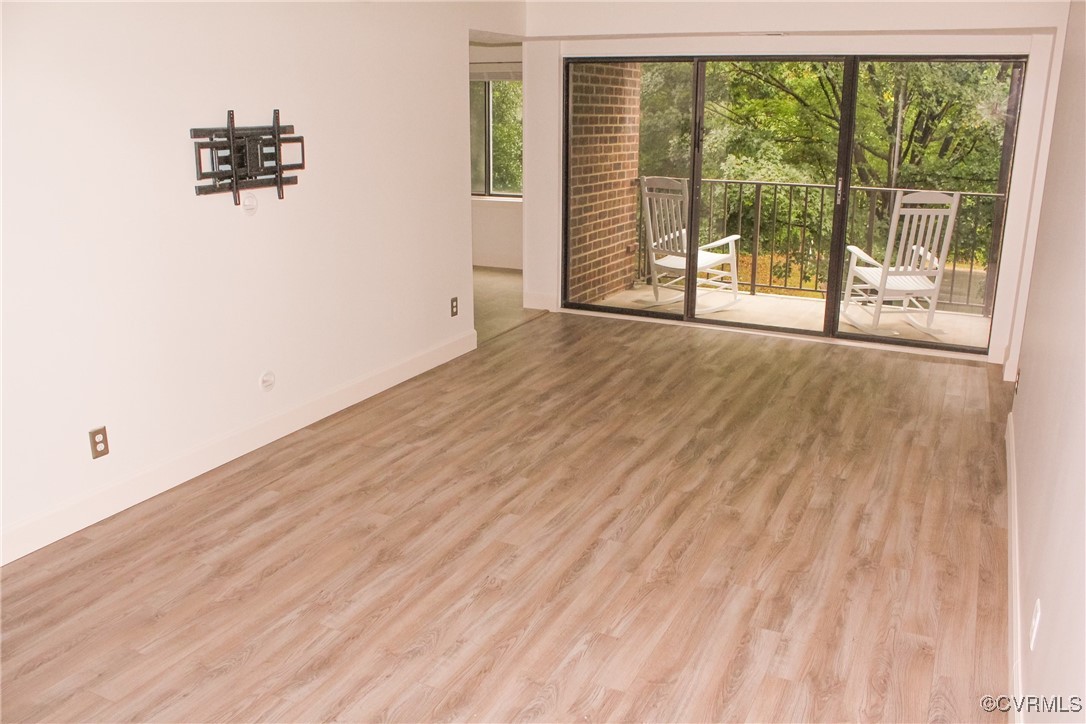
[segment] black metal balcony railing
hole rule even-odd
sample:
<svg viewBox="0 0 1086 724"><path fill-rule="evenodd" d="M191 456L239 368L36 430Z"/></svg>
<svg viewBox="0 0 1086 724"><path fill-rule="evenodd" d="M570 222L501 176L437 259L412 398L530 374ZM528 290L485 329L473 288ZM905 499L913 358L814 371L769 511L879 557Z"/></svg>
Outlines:
<svg viewBox="0 0 1086 724"><path fill-rule="evenodd" d="M740 288L751 293L778 293L825 298L835 190L833 185L706 179L702 183L700 235L702 244L734 233L742 236L738 245ZM1002 221L1003 194L963 192L940 296L941 309L991 316ZM851 190L846 242L859 246L877 258L884 252L895 188L855 187Z"/></svg>

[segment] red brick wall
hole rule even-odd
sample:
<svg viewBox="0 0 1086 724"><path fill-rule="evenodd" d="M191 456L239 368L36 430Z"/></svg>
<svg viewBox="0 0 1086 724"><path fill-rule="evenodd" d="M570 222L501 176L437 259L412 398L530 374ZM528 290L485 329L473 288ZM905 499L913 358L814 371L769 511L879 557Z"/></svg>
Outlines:
<svg viewBox="0 0 1086 724"><path fill-rule="evenodd" d="M571 65L570 89L569 218L569 302L593 303L614 292L630 288L635 278L638 238L637 216L638 188L634 183L638 175L640 99L640 67L638 63L576 63Z"/></svg>

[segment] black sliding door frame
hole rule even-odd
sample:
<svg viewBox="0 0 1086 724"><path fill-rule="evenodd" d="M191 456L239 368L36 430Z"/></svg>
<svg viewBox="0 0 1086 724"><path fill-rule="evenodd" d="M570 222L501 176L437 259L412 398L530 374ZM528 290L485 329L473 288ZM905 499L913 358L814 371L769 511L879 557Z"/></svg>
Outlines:
<svg viewBox="0 0 1086 724"><path fill-rule="evenodd" d="M993 225L998 227L998 241L991 246L996 255L989 273L992 277L986 304L993 306L997 288L996 280L1002 248L1006 207L1020 112L1020 105L1028 59L1025 55L899 55L862 54L848 57L855 65L857 78L860 65L865 62L892 63L934 63L938 62L981 63L986 62L1015 64L1010 83L1007 114L997 185L998 200L993 218ZM842 258L837 261L836 273L839 284L833 297L835 301L832 317L828 309L825 336L834 338L887 344L899 346L975 354L988 354L990 346L991 326L989 322L988 342L983 348L943 342L891 337L871 333L843 331L839 329L840 308L843 298L840 284L845 273L843 256L847 240L836 241L837 228L835 219L835 250L839 247ZM854 85L848 104L852 116L848 139L850 163L845 178L845 194L851 196L851 156L855 133L855 113L858 102L858 90ZM842 238L847 234L847 202L842 219ZM831 297L827 288L827 304Z"/></svg>
<svg viewBox="0 0 1086 724"><path fill-rule="evenodd" d="M824 314L823 336L835 337L838 325L847 229L848 209L851 188L852 156L854 141L859 58L855 56L844 58L844 73L838 145L837 172L835 186L835 198Z"/></svg>
<svg viewBox="0 0 1086 724"><path fill-rule="evenodd" d="M683 320L692 321L696 315L697 296L696 291L698 259L698 253L691 251L697 247L700 236L700 193L702 178L703 144L705 132L704 127L704 114L706 71L706 59L699 59L693 65L693 111L691 135L691 153L688 216L686 231L687 237L686 273L684 281L684 307Z"/></svg>
<svg viewBox="0 0 1086 724"><path fill-rule="evenodd" d="M693 63L695 79L697 74L698 58L693 56L605 56L597 57L563 58L563 85L562 198L562 241L561 304L562 308L586 311L604 312L673 321L685 321L687 315L650 309L643 309L609 306L600 304L569 301L569 276L572 252L570 234L570 178L572 125L570 76L572 65L583 63ZM692 110L692 121L698 114L696 105ZM694 209L696 204L690 203L690 210Z"/></svg>

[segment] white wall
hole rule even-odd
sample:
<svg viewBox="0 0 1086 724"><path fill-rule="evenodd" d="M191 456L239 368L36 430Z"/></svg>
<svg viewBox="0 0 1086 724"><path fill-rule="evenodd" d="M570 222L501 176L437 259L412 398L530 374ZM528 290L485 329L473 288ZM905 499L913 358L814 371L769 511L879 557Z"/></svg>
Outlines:
<svg viewBox="0 0 1086 724"><path fill-rule="evenodd" d="M198 4L3 4L3 559L10 560L474 347L469 189L467 64L469 27L520 34L525 10L518 4L215 4L213 12ZM259 212L247 217L224 195L197 197L190 127L224 125L228 108L242 125L269 124L273 107L306 138L307 166L281 202L272 190L258 190ZM87 432L108 425L112 452L92 462ZM266 369L279 377L274 391L262 392L257 381ZM449 297L460 296L461 314L450 319ZM250 51L252 38L265 52Z"/></svg>
<svg viewBox="0 0 1086 724"><path fill-rule="evenodd" d="M523 276L523 304L525 308L555 310L560 306L562 228L562 194L563 152L562 147L563 91L561 42L552 40L525 42L523 49L524 96L523 183L524 201Z"/></svg>
<svg viewBox="0 0 1086 724"><path fill-rule="evenodd" d="M495 64L500 65L504 68L506 64L519 64L521 60L521 47L519 42L510 41L501 43L489 44L472 44L469 49L469 62L483 66ZM486 70L485 66L480 69Z"/></svg>
<svg viewBox="0 0 1086 724"><path fill-rule="evenodd" d="M1086 537L1083 530L1086 517L1086 287L1086 222L1083 202L1086 197L1086 143L1082 127L1086 111L1086 4L1075 2L1069 20L1053 130L1051 152L1020 359L1021 379L1012 414L1011 448L1013 452L1016 510L1012 510L1011 521L1017 519L1018 559L1017 650L1020 656L1020 695L1086 696ZM1033 652L1028 641L1034 603L1041 599L1041 620ZM1058 721L1057 715L1034 713L1025 720ZM1082 712L1063 720L1082 721Z"/></svg>
<svg viewBox="0 0 1086 724"><path fill-rule="evenodd" d="M651 35L749 33L877 32L915 30L948 31L984 28L1019 28L1049 24L1052 13L1066 6L1066 2L951 1L934 3L923 0L881 0L830 2L816 0L788 2L755 0L724 0L704 2L655 1L585 2L575 0L571 2L528 2L526 19L527 36L539 38L608 37L634 37Z"/></svg>
<svg viewBox="0 0 1086 724"><path fill-rule="evenodd" d="M523 222L522 203L520 198L475 197L471 200L472 220L472 241L473 265L513 269L522 269Z"/></svg>

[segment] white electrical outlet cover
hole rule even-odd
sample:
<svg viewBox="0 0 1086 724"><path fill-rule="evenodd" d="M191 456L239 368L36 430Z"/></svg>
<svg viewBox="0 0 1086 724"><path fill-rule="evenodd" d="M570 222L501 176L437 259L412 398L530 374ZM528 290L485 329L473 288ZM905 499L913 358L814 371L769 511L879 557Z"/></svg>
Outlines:
<svg viewBox="0 0 1086 724"><path fill-rule="evenodd" d="M265 391L269 391L273 389L276 383L276 377L273 371L266 371L261 377L259 383L261 388Z"/></svg>
<svg viewBox="0 0 1086 724"><path fill-rule="evenodd" d="M242 208L245 214L252 216L257 212L258 206L258 201L256 196L251 193L246 193L242 199Z"/></svg>

